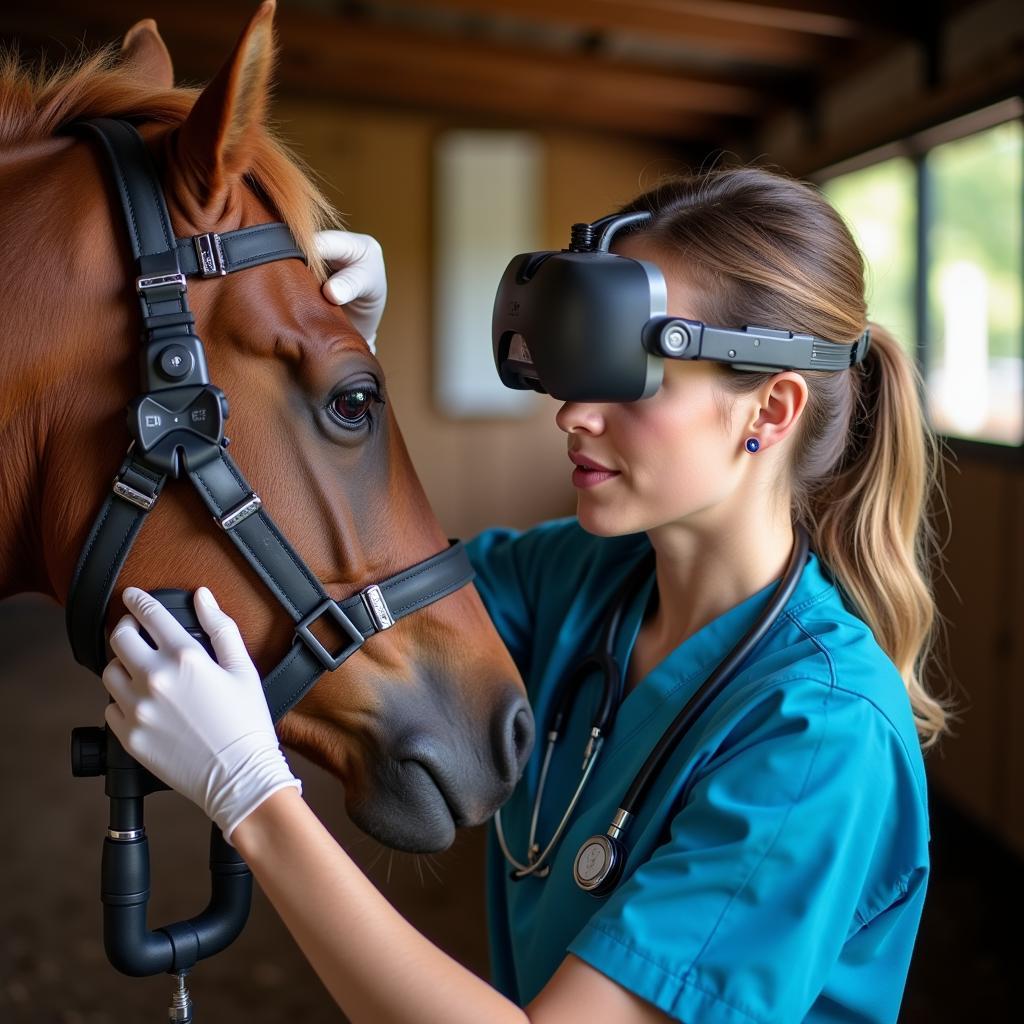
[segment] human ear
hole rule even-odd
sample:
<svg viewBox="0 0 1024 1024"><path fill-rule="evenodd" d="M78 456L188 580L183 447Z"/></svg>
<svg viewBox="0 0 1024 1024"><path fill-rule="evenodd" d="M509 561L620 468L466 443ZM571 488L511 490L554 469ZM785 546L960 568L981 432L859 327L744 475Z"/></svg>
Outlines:
<svg viewBox="0 0 1024 1024"><path fill-rule="evenodd" d="M773 376L756 394L757 404L748 424L749 429L744 437L755 436L761 443L762 448L768 447L785 439L796 425L807 403L808 390L805 378L795 371L785 371Z"/></svg>

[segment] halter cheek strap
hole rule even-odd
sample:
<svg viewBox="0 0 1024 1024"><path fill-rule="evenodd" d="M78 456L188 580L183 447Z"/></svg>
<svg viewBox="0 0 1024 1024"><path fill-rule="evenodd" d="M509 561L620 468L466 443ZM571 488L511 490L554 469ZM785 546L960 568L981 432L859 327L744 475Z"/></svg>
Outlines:
<svg viewBox="0 0 1024 1024"><path fill-rule="evenodd" d="M102 118L79 122L73 127L99 140L110 161L137 270L135 286L143 324L141 361L142 393L129 404L129 427L133 440L87 538L73 576L66 607L66 626L76 660L100 675L106 663L105 616L115 582L145 519L155 506L168 478L188 477L216 521L295 623L293 646L262 683L274 721L296 704L325 671L334 671L372 635L391 627L397 620L463 587L475 575L460 542L452 542L449 548L340 602L331 598L306 563L285 538L225 448L224 423L229 413L226 395L209 380L204 351L187 298L188 276L217 277L281 259L305 259L286 224L263 224L226 233L175 239L159 181L142 138L129 122ZM313 633L312 625L326 615L348 640L338 651L329 651Z"/></svg>

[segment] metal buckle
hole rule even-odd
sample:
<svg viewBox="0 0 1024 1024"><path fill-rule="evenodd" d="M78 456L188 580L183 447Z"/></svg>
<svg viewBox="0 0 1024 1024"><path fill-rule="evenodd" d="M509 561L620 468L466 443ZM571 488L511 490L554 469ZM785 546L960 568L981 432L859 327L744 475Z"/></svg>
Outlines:
<svg viewBox="0 0 1024 1024"><path fill-rule="evenodd" d="M367 612L378 631L383 631L393 626L395 621L379 586L375 584L365 588L360 595Z"/></svg>
<svg viewBox="0 0 1024 1024"><path fill-rule="evenodd" d="M365 641L363 635L347 616L338 603L328 598L295 626L295 637L302 640L327 671L334 671L349 657L359 649ZM329 614L343 631L350 637L352 643L336 655L332 655L312 633L308 626L326 612Z"/></svg>
<svg viewBox="0 0 1024 1024"><path fill-rule="evenodd" d="M113 492L120 497L142 509L148 511L155 505L156 498L139 491L126 484L118 478L115 477L113 484Z"/></svg>
<svg viewBox="0 0 1024 1024"><path fill-rule="evenodd" d="M145 276L139 276L136 281L136 290L141 295L149 290L173 286L177 286L180 293L184 293L187 289L186 275L180 273Z"/></svg>
<svg viewBox="0 0 1024 1024"><path fill-rule="evenodd" d="M227 275L226 262L220 237L216 232L212 232L193 236L192 240L196 253L199 272L202 277L222 276Z"/></svg>
<svg viewBox="0 0 1024 1024"><path fill-rule="evenodd" d="M225 531L229 531L254 514L262 507L262 501L254 491L250 497L226 513L220 518L214 517L219 526Z"/></svg>

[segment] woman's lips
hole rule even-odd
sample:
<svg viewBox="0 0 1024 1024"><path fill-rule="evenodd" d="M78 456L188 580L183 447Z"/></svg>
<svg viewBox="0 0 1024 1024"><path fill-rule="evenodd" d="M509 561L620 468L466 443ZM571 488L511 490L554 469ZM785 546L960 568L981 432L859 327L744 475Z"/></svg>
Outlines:
<svg viewBox="0 0 1024 1024"><path fill-rule="evenodd" d="M575 452L568 452L570 460L576 465L571 477L573 485L579 488L589 488L597 486L620 475L618 471L611 470L592 459Z"/></svg>

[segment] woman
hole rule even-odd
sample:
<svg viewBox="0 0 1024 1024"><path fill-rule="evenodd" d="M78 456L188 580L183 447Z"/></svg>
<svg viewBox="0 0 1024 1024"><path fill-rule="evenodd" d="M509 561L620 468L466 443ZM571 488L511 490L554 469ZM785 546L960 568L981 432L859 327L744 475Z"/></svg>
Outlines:
<svg viewBox="0 0 1024 1024"><path fill-rule="evenodd" d="M926 792L921 750L943 732L944 710L920 683L936 610L926 576L931 539L924 511L935 468L935 446L922 417L914 367L887 333L875 325L866 362L837 373L739 371L716 363L666 360L664 383L652 398L630 403L565 403L555 415L574 465L578 516L525 531L490 530L469 544L483 600L525 677L539 723L547 721L556 684L596 642L603 618L635 565L653 550L654 570L624 612L617 655L626 672L626 693L604 752L545 877L513 881L491 842L489 906L496 991L445 955L403 920L337 845L305 804L278 747L254 669L233 622L201 587L195 605L220 661L219 668L147 594L129 588L104 681L114 699L107 721L134 756L202 806L236 845L337 1002L353 1021L575 1022L896 1020L929 872ZM763 170L742 167L682 178L642 195L625 210L651 210L654 218L616 244L618 253L658 263L668 281L668 313L721 326L764 325L852 343L866 325L862 259L844 224L815 189ZM794 548L794 522L806 526L812 548L785 611L723 693L680 743L634 822L625 874L612 896L598 902L572 884L572 860L582 838L605 830L629 780L687 698L764 610ZM549 773L537 840L551 836L573 792L598 687L583 690ZM537 782L538 749L502 819L511 848L524 848ZM139 635L140 624L155 638L156 652Z"/></svg>

